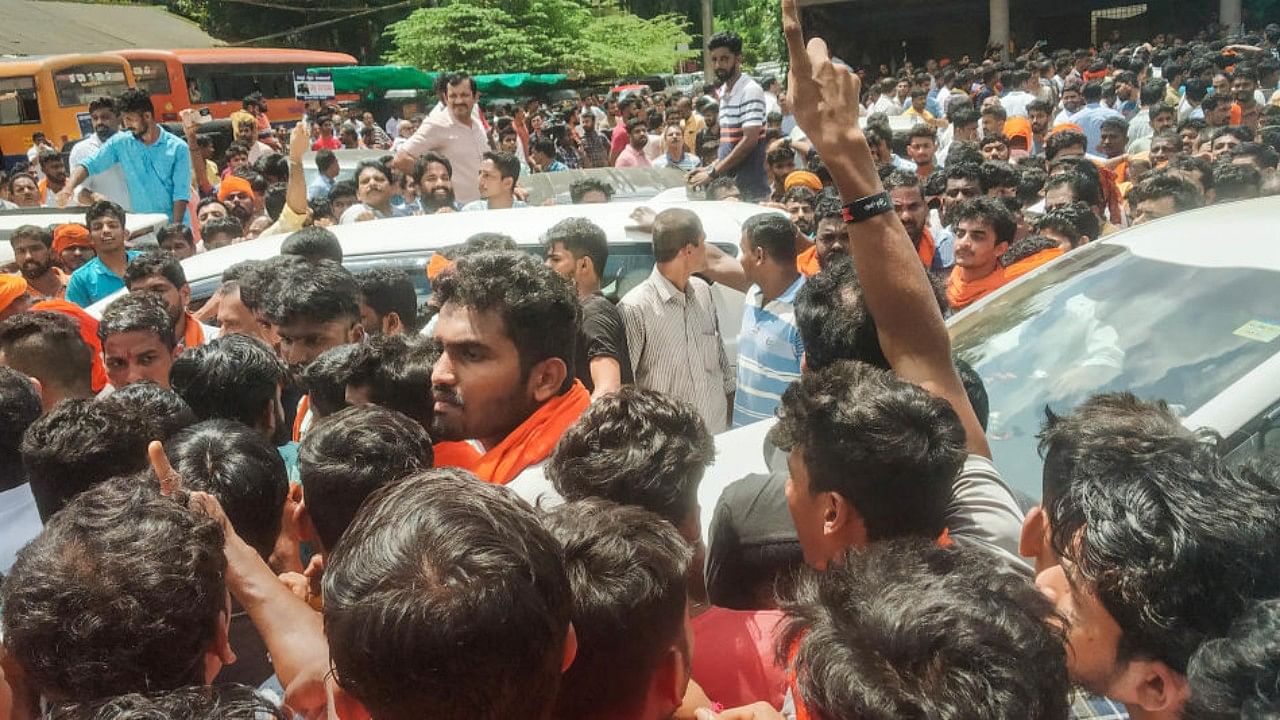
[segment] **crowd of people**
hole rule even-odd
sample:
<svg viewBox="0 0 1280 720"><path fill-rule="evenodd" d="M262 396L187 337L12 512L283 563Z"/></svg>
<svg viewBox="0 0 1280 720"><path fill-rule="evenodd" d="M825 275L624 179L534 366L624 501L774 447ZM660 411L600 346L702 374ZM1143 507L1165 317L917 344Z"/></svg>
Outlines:
<svg viewBox="0 0 1280 720"><path fill-rule="evenodd" d="M790 87L743 74L741 38L726 32L709 38L715 97L638 94L605 103L592 96L548 114L537 102L486 115L471 77L444 73L435 112L402 120L325 108L278 142L259 101L231 117L237 138L220 162L190 113L181 138L159 126L143 90L92 104L93 133L65 159L47 147L6 180L7 202L84 207L85 224L20 227L11 237L17 271L0 277L0 719L249 718L865 719L1263 719L1279 713L1280 475L1274 463L1227 463L1211 433L1189 431L1168 403L1111 391L1044 418L1039 437L1044 479L1039 503L1024 509L991 462L982 379L954 361L944 318L1022 274L1130 224L1275 191L1280 108L1275 102L1280 26L1252 36L1048 52L1040 45L1016 59L930 63L872 79L804 40L795 0L783 0ZM602 295L610 248L604 228L572 216L546 230L538 258L499 233L478 233L434 255L427 270L433 292L420 307L413 277L397 269L348 270L333 225L401 216L521 207L521 173L650 165L680 168L692 197L757 203L734 258L707 241L696 202L636 211L633 227L651 237L654 271L618 300ZM710 509L697 500L721 430L769 422L763 453L770 471L733 481ZM280 255L228 266L212 299L197 308L181 260L234 242L281 234ZM130 246L128 211L169 215L156 250ZM742 327L722 327L710 283L743 291ZM340 181L334 149L358 146L389 151ZM610 202L606 183L575 185L573 203ZM302 161L311 148L319 175L308 184ZM736 365L724 350L727 332L738 336ZM84 308L113 296L97 318Z"/></svg>

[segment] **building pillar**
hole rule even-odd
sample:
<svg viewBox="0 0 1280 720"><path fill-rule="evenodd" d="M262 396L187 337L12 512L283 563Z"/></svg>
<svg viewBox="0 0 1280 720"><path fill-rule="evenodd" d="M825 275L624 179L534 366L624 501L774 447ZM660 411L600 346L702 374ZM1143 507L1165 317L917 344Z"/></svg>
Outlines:
<svg viewBox="0 0 1280 720"><path fill-rule="evenodd" d="M709 87L714 82L715 78L707 45L714 31L714 17L712 0L702 0L700 9L702 29L702 55L705 81Z"/></svg>
<svg viewBox="0 0 1280 720"><path fill-rule="evenodd" d="M1219 19L1219 24L1225 28L1229 32L1238 32L1242 23L1242 0L1220 0Z"/></svg>
<svg viewBox="0 0 1280 720"><path fill-rule="evenodd" d="M1009 0L989 0L990 30L988 42L988 47L1000 47L1002 58L1007 58L1008 46L1010 35L1010 25Z"/></svg>

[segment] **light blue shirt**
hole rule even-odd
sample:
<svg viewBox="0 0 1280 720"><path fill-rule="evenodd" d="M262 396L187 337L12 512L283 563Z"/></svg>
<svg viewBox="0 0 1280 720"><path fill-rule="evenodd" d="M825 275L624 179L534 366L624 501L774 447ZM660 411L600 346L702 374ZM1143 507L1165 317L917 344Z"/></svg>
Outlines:
<svg viewBox="0 0 1280 720"><path fill-rule="evenodd" d="M191 200L192 168L189 148L183 140L161 128L157 141L148 146L129 131L118 132L102 145L98 152L83 161L83 165L90 175L97 175L118 164L122 167L129 187L133 211L141 213L159 213L171 217L174 202Z"/></svg>
<svg viewBox="0 0 1280 720"><path fill-rule="evenodd" d="M100 258L96 257L72 273L66 288L65 299L82 307L86 307L126 287L124 279L105 265ZM142 253L139 251L126 251L127 261L131 261Z"/></svg>
<svg viewBox="0 0 1280 720"><path fill-rule="evenodd" d="M327 199L337 181L321 172L312 183L308 186L307 197L309 202L313 202L319 199Z"/></svg>
<svg viewBox="0 0 1280 720"><path fill-rule="evenodd" d="M484 211L489 210L488 200L484 199L479 199L466 204L462 208L461 212ZM518 209L528 207L527 203L516 199L510 209Z"/></svg>
<svg viewBox="0 0 1280 720"><path fill-rule="evenodd" d="M1080 126L1086 136L1087 144L1085 149L1086 153L1095 153L1100 142L1101 123L1110 118L1123 118L1122 113L1097 103L1087 105L1069 118L1071 122Z"/></svg>
<svg viewBox="0 0 1280 720"><path fill-rule="evenodd" d="M802 274L779 297L765 304L760 286L754 284L748 292L738 341L737 388L734 398L733 426L738 427L774 417L783 392L794 382L800 379L803 344L796 324L794 303L798 292L806 280Z"/></svg>

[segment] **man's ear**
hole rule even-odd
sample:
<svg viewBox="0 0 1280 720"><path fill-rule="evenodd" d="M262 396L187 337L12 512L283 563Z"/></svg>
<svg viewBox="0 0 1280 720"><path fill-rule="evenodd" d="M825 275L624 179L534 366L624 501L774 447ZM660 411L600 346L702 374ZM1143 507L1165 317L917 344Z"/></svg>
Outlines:
<svg viewBox="0 0 1280 720"><path fill-rule="evenodd" d="M319 543L318 533L306 507L304 491L300 483L290 483L285 506L286 513L284 530L291 540L301 543Z"/></svg>
<svg viewBox="0 0 1280 720"><path fill-rule="evenodd" d="M364 340L366 333L365 329L361 323L357 322L349 332L349 343L359 343Z"/></svg>
<svg viewBox="0 0 1280 720"><path fill-rule="evenodd" d="M404 333L404 325L400 317L396 311L390 311L381 319L382 331L383 335L392 335Z"/></svg>
<svg viewBox="0 0 1280 720"><path fill-rule="evenodd" d="M668 707L674 710L682 705L689 685L689 674L685 671L688 665L683 651L673 646L667 649L659 666L653 674L651 692L655 694L663 707Z"/></svg>
<svg viewBox="0 0 1280 720"><path fill-rule="evenodd" d="M568 375L567 366L563 360L553 357L545 359L534 366L529 374L528 390L537 402L544 403L558 394Z"/></svg>
<svg viewBox="0 0 1280 720"><path fill-rule="evenodd" d="M1186 677L1159 660L1132 660L1120 678L1120 683L1131 686L1120 692L1135 699L1134 703L1150 714L1178 718L1190 695L1189 685Z"/></svg>
<svg viewBox="0 0 1280 720"><path fill-rule="evenodd" d="M566 672L571 666L577 655L578 649L578 643L576 635L576 631L571 621L567 629L563 653L561 673Z"/></svg>
<svg viewBox="0 0 1280 720"><path fill-rule="evenodd" d="M823 535L837 542L843 547L863 547L869 542L864 520L854 507L839 493L828 491L820 494L819 500L822 504L823 514Z"/></svg>
<svg viewBox="0 0 1280 720"><path fill-rule="evenodd" d="M1042 507L1037 505L1026 514L1022 527L1019 543L1019 555L1028 558L1039 558L1044 549L1044 544L1046 539L1047 519Z"/></svg>
<svg viewBox="0 0 1280 720"><path fill-rule="evenodd" d="M186 311L191 301L191 289L188 283L183 285L183 286L179 291L180 300L183 310Z"/></svg>

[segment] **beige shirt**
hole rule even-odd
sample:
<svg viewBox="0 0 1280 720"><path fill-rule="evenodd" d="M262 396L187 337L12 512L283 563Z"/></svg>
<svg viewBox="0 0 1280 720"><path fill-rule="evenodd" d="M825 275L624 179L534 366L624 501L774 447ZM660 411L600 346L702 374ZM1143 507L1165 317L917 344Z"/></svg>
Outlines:
<svg viewBox="0 0 1280 720"><path fill-rule="evenodd" d="M456 200L463 204L479 199L478 176L482 155L490 150L487 135L482 123L473 119L470 125L458 124L451 111L446 111L430 115L414 134L402 145L401 150L416 159L430 151L438 152L448 158L452 165L452 179Z"/></svg>

